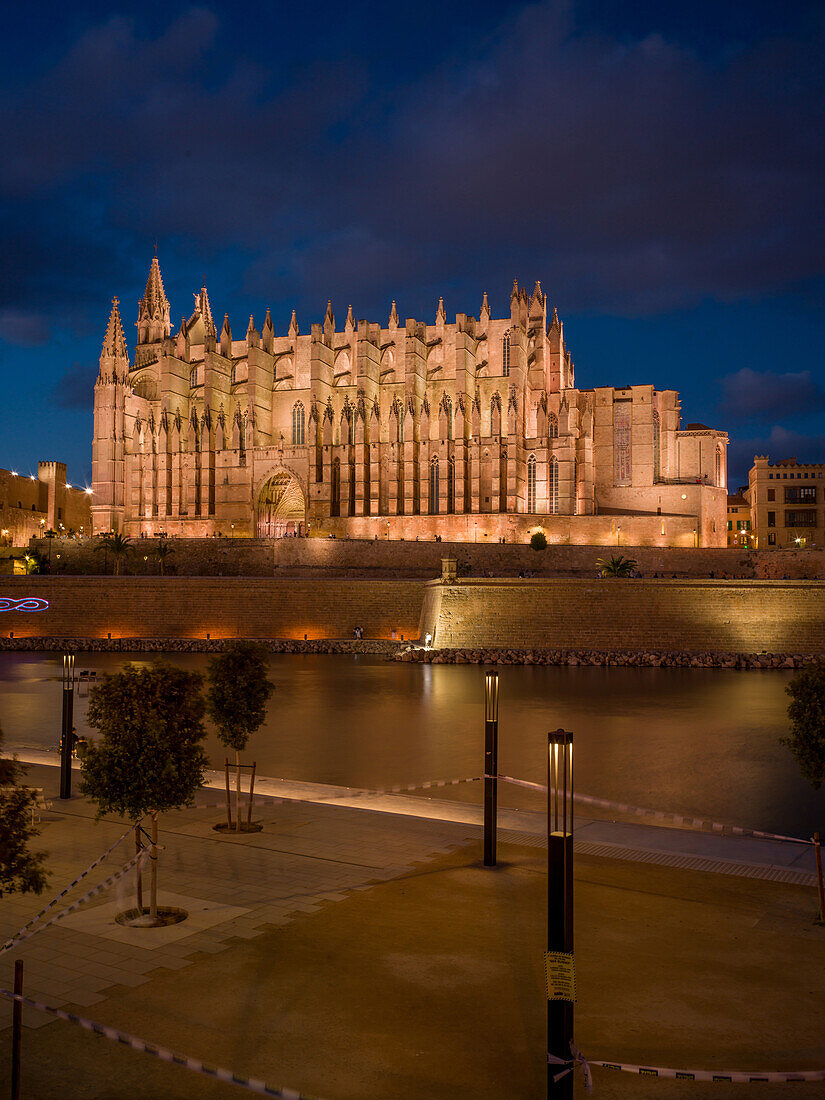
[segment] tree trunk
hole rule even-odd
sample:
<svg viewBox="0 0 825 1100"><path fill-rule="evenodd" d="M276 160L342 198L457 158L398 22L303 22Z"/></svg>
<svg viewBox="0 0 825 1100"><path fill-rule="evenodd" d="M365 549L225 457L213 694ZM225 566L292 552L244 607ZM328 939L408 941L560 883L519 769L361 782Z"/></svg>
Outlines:
<svg viewBox="0 0 825 1100"><path fill-rule="evenodd" d="M236 819L236 831L240 832L242 829L240 804L241 802L241 773L240 752L236 749L236 803L235 807Z"/></svg>
<svg viewBox="0 0 825 1100"><path fill-rule="evenodd" d="M151 865L150 888L150 917L153 921L157 921L157 866L158 850L157 846L158 832L158 811L151 811L152 824L151 829L151 844L150 855Z"/></svg>
<svg viewBox="0 0 825 1100"><path fill-rule="evenodd" d="M142 870L140 862L136 866L136 894L138 917L142 916L143 902L142 879ZM135 837L136 855L139 855L142 849L142 843L140 833L140 826L136 822L135 829Z"/></svg>
<svg viewBox="0 0 825 1100"><path fill-rule="evenodd" d="M225 777L226 799L227 823L228 829L232 829L233 825L231 811L231 799L229 773L229 762L228 758L225 758Z"/></svg>

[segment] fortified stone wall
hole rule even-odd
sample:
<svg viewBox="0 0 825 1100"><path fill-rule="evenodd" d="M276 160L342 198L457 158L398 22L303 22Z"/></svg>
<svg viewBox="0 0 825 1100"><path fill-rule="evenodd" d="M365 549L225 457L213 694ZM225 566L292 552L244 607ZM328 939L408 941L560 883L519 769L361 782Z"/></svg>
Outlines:
<svg viewBox="0 0 825 1100"><path fill-rule="evenodd" d="M49 602L47 609L27 611L14 606L0 612L0 632L3 636L106 639L110 633L113 638L223 639L236 637L297 639L352 638L355 626L363 627L364 638L390 639L393 631L407 639L418 637L423 585L417 581L366 581L224 578L220 580L207 578L65 577L0 577L0 604L33 598Z"/></svg>
<svg viewBox="0 0 825 1100"><path fill-rule="evenodd" d="M550 581L477 580L450 585L428 583L422 617L422 632L433 635L433 645L440 648L495 647L600 650L667 650L735 653L740 652L825 653L825 582L777 581L654 581L618 579Z"/></svg>
<svg viewBox="0 0 825 1100"><path fill-rule="evenodd" d="M748 551L740 548L698 549L640 547L552 546L536 553L526 544L424 542L350 539L290 538L280 539L208 538L170 540L174 551L165 564L166 573L181 576L249 576L298 575L307 570L324 571L337 576L381 576L432 579L441 575L441 558L452 557L469 568L469 576L514 576L527 571L541 577L568 576L594 577L596 560L618 554L636 559L641 572L648 578L655 573L671 578L715 576L778 579L825 578L825 549ZM50 562L53 575L113 572L112 557L94 549L98 541L55 539L50 550L47 539L33 543ZM120 572L132 575L159 575L155 539L136 539Z"/></svg>

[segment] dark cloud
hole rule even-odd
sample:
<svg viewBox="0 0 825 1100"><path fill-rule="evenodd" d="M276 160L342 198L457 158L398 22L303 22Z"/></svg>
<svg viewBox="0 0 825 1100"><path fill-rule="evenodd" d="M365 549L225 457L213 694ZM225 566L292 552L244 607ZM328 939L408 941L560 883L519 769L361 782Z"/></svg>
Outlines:
<svg viewBox="0 0 825 1100"><path fill-rule="evenodd" d="M7 307L0 309L0 338L7 343L22 347L33 347L45 344L49 337L49 327L48 318L40 314Z"/></svg>
<svg viewBox="0 0 825 1100"><path fill-rule="evenodd" d="M51 400L58 408L70 410L91 410L94 403L94 373L87 364L75 362L60 378L54 386L51 393Z"/></svg>
<svg viewBox="0 0 825 1100"><path fill-rule="evenodd" d="M724 394L719 411L738 420L758 419L768 421L790 416L800 416L817 411L825 407L825 391L812 377L810 371L791 373L756 372L747 367L720 380Z"/></svg>
<svg viewBox="0 0 825 1100"><path fill-rule="evenodd" d="M825 462L825 434L809 435L779 426L773 426L768 435L745 439L731 438L728 453L729 484L747 483L747 475L756 455L768 455L774 461L786 458L797 457L800 462L813 463Z"/></svg>
<svg viewBox="0 0 825 1100"><path fill-rule="evenodd" d="M591 309L638 315L693 305L708 298L734 302L797 287L823 274L825 220L818 216L825 171L818 144L823 122L822 36L755 39L726 54L707 57L658 32L620 38L574 26L568 5L538 2L510 15L491 33L466 31L461 49L427 71L377 80L368 55L298 60L294 42L274 43L267 64L223 46L226 28L211 10L192 8L153 37L142 34L139 21L117 15L70 42L59 62L18 90L7 90L0 132L8 154L0 184L0 228L19 232L21 203L29 212L24 231L31 250L13 287L0 286L0 303L30 299L46 287L55 300L116 265L131 278L135 242L161 237L161 255L192 253L205 262L233 248L248 260L240 288L325 299L328 294L419 298L437 287L505 287L514 273L543 282L567 310Z"/></svg>

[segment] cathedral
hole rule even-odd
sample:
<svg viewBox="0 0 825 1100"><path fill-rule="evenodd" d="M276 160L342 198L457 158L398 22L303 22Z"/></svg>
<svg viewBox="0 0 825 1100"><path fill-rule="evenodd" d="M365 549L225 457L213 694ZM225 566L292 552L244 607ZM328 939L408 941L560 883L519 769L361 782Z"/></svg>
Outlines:
<svg viewBox="0 0 825 1100"><path fill-rule="evenodd" d="M344 538L525 542L539 529L549 542L607 546L724 546L726 542L726 433L699 424L681 425L678 393L645 385L578 389L561 321L537 282L532 293L514 283L508 317L493 319L485 292L477 318L461 312L449 323L441 298L432 323L398 317L394 301L385 324L354 318L351 306L340 329L332 308L303 335L294 311L287 331L277 335L268 309L259 331L251 316L243 339L234 339L228 315L217 330L205 285L195 297L195 309L174 334L157 256L138 307L135 358L129 356L117 299L113 303L95 382L92 519L95 533L114 530L133 535L269 537L314 536Z"/></svg>

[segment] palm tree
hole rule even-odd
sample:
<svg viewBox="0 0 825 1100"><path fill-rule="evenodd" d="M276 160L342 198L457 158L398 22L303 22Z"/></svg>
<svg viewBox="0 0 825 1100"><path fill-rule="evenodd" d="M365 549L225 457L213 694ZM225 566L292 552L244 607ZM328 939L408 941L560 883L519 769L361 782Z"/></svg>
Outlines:
<svg viewBox="0 0 825 1100"><path fill-rule="evenodd" d="M618 555L605 559L601 558L597 560L596 564L600 577L628 577L632 575L636 568L637 564L637 560Z"/></svg>
<svg viewBox="0 0 825 1100"><path fill-rule="evenodd" d="M102 549L111 553L114 559L115 565L115 576L120 574L121 561L127 557L131 550L131 538L128 537L118 532L109 532L101 536L101 540L95 550Z"/></svg>
<svg viewBox="0 0 825 1100"><path fill-rule="evenodd" d="M158 543L155 552L159 562L160 573L161 577L165 575L165 561L170 555L174 553L174 547L168 542L162 539Z"/></svg>

